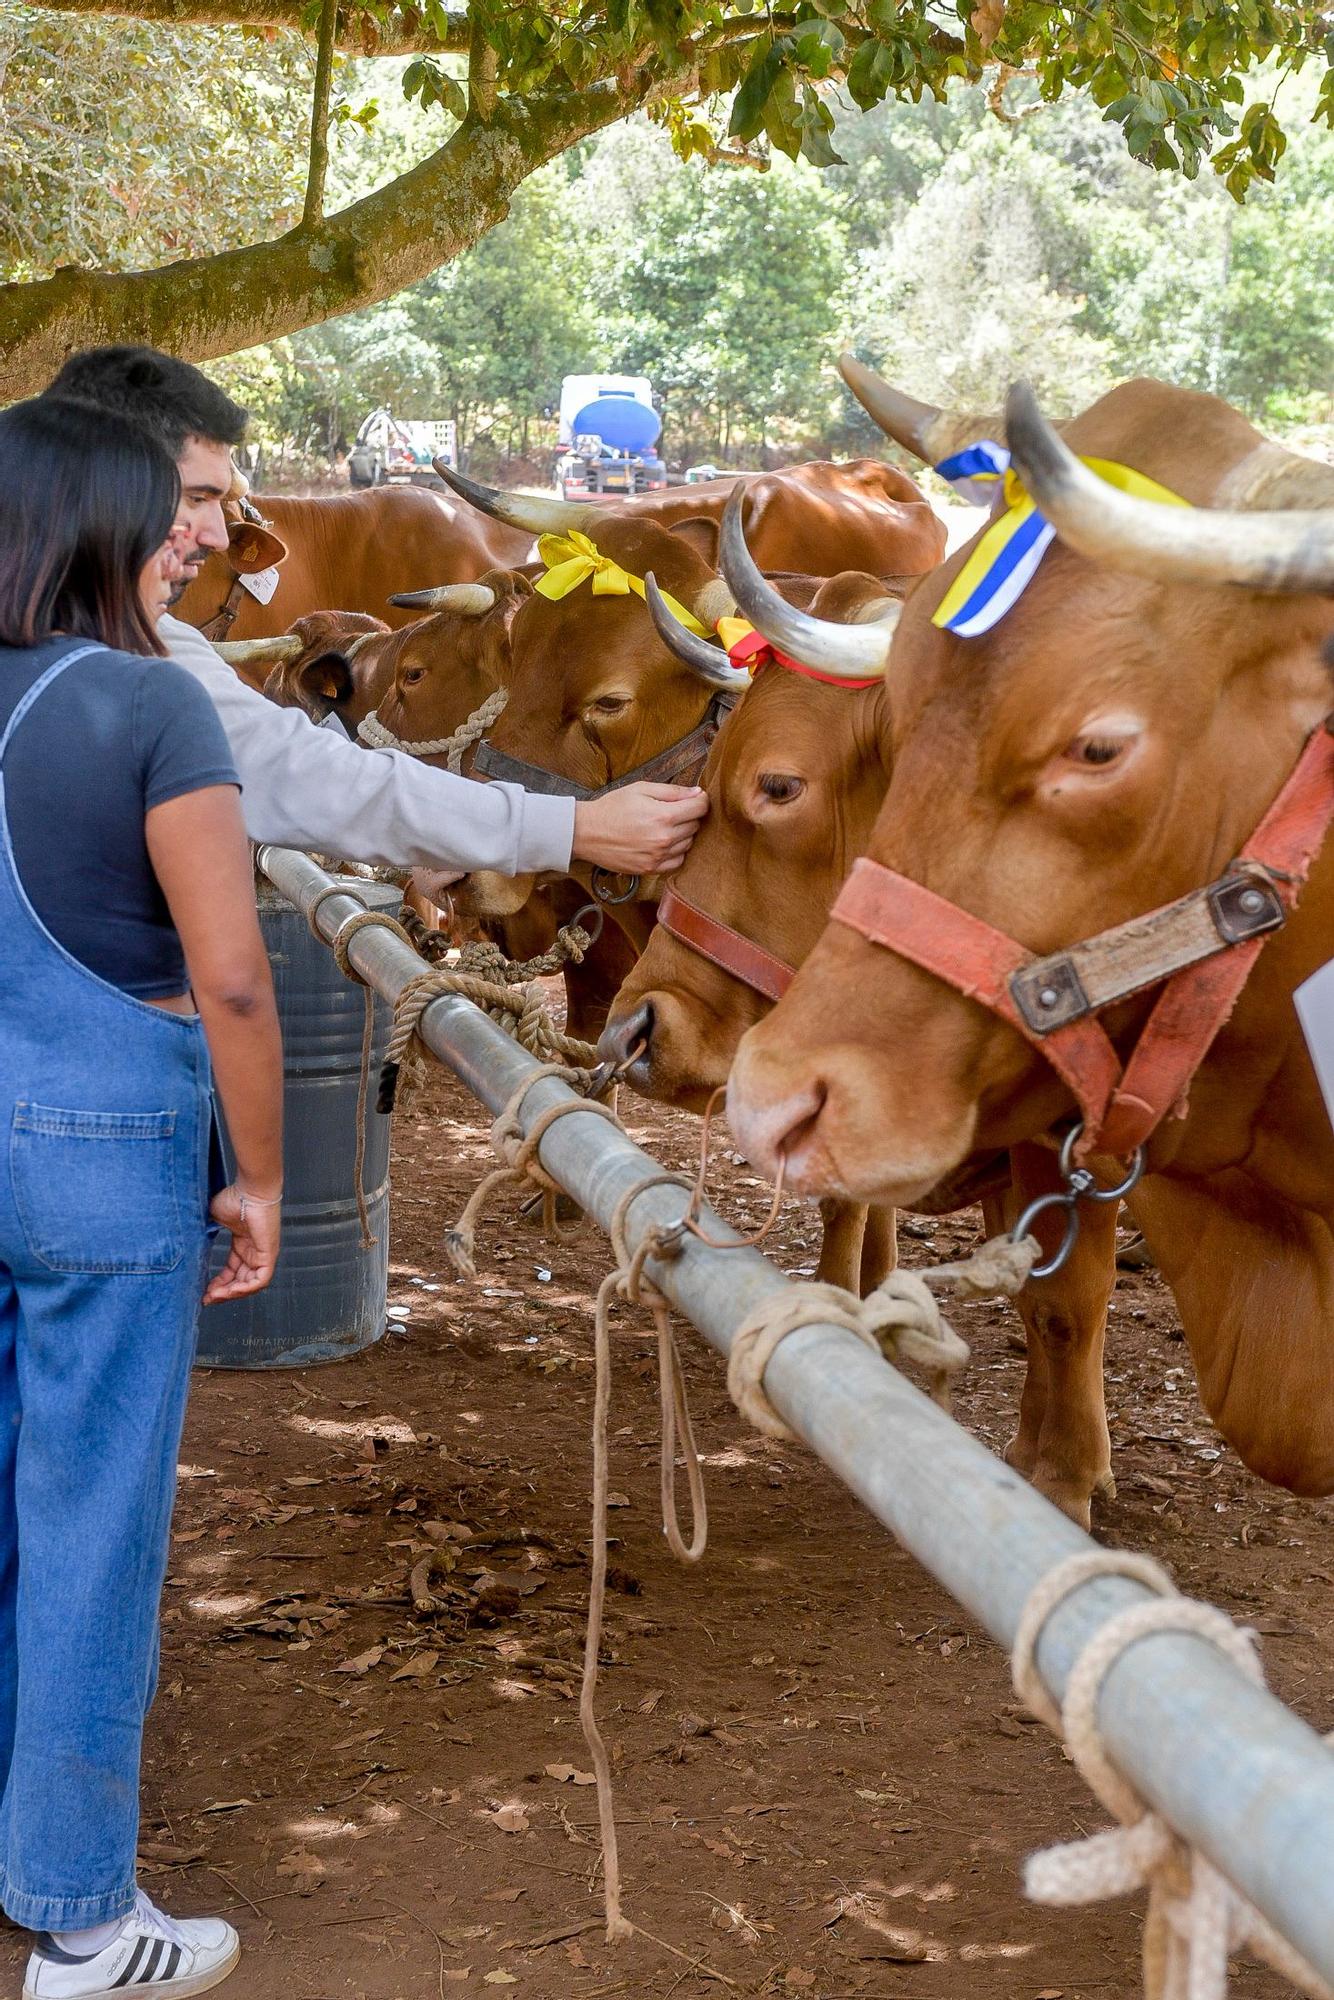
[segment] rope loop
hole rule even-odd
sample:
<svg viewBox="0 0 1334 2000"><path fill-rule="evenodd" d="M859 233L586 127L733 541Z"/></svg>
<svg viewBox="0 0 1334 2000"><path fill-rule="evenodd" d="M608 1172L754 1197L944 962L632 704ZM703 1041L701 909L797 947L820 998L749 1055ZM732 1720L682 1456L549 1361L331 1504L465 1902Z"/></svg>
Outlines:
<svg viewBox="0 0 1334 2000"><path fill-rule="evenodd" d="M386 748L417 759L440 755L446 756L448 771L462 776L462 761L467 752L481 739L506 706L509 690L499 687L448 736L412 741L399 737L380 721L377 714L367 715L358 726L357 735L362 742L372 749Z"/></svg>
<svg viewBox="0 0 1334 2000"><path fill-rule="evenodd" d="M1099 1800L1121 1824L1080 1841L1054 1846L1028 1859L1025 1888L1034 1901L1058 1905L1083 1904L1149 1887L1149 1905L1142 1943L1145 2000L1226 2000L1229 1954L1246 1946L1313 2000L1334 2000L1334 1990L1225 1878L1144 1802L1112 1763L1101 1740L1096 1709L1107 1675L1130 1647L1155 1633L1178 1632L1206 1640L1255 1684L1265 1684L1254 1634L1237 1626L1219 1608L1179 1595L1167 1572L1149 1558L1123 1551L1098 1551L1061 1562L1038 1583L1024 1608L1014 1645L1013 1674L1016 1691L1028 1707L1065 1739L1071 1758ZM1059 1712L1036 1672L1035 1649L1048 1618L1072 1591L1099 1576L1128 1576L1156 1593L1103 1623L1085 1644L1070 1673Z"/></svg>
<svg viewBox="0 0 1334 2000"><path fill-rule="evenodd" d="M763 1434L793 1442L796 1437L774 1406L763 1384L771 1357L783 1340L803 1326L837 1325L894 1363L912 1362L926 1369L932 1399L948 1409L950 1383L969 1358L969 1347L943 1317L931 1287L951 1286L967 1300L1017 1293L1041 1251L1033 1238L1016 1245L1004 1237L989 1240L963 1260L918 1270L896 1269L863 1300L839 1287L813 1281L783 1286L753 1308L734 1333L728 1363L728 1391L742 1416Z"/></svg>

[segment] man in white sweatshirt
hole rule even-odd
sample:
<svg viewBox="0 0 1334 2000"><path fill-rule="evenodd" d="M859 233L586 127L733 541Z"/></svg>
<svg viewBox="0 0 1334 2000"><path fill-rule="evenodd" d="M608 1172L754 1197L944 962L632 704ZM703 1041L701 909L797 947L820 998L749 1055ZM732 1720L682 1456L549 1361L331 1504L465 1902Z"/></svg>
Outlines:
<svg viewBox="0 0 1334 2000"><path fill-rule="evenodd" d="M204 684L220 714L242 782L242 802L248 833L257 841L332 852L357 860L433 870L453 876L476 868L514 875L567 869L572 856L624 874L668 873L680 866L707 805L699 788L639 783L586 802L527 793L517 786L481 783L431 769L394 751L359 749L339 731L316 727L301 710L280 708L242 683L197 630L168 615L158 629L170 655ZM221 505L232 479L231 450L243 438L248 415L194 366L146 347L106 347L71 356L46 392L126 414L158 437L177 461L183 486L176 523L185 530L183 591L210 550L226 550L229 536Z"/></svg>

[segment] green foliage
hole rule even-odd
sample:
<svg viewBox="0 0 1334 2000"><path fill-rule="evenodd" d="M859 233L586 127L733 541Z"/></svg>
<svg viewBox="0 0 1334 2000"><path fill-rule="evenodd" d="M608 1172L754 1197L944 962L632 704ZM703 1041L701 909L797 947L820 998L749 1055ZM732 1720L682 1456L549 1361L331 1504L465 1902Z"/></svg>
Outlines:
<svg viewBox="0 0 1334 2000"><path fill-rule="evenodd" d="M1029 374L1055 412L1081 407L1124 376L1147 372L1217 391L1261 419L1284 426L1334 417L1334 133L1309 119L1320 93L1313 75L1283 86L1292 138L1283 173L1239 208L1212 177L1166 179L1128 157L1117 133L1085 99L1044 105L1032 83L1010 86L1006 126L990 115L981 89L843 117L832 136L846 162L821 175L754 151L727 153L706 134L701 151L766 164L766 172L673 166L685 105L591 141L523 186L507 220L455 264L396 300L269 348L254 389L236 377L235 392L256 407L266 435L318 453L380 401L406 416L453 416L474 468L487 477L517 459L534 478L550 472L555 425L546 419L565 373L605 368L649 375L664 407L664 453L674 461L761 459L881 448L879 436L843 393L830 362L846 341L912 392L953 405L995 410L1016 373ZM344 164L348 193L410 165L417 112L387 104L381 127Z"/></svg>
<svg viewBox="0 0 1334 2000"><path fill-rule="evenodd" d="M290 105L309 96L312 55L298 38L188 29L162 30L118 21L84 20L12 5L0 12L0 278L23 279L74 261L123 269L197 255L285 227L300 213L304 166L304 130L291 126Z"/></svg>

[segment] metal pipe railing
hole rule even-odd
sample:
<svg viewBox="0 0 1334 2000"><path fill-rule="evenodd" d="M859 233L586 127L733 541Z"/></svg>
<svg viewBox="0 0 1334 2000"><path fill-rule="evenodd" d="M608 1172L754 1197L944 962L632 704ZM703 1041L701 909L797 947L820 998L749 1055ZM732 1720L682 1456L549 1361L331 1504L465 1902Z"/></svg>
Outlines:
<svg viewBox="0 0 1334 2000"><path fill-rule="evenodd" d="M1327 1980L1334 1981L1334 1756L1312 1729L1200 1638L1166 1632L1146 1637L1125 1651L1105 1678L1098 1721L1108 1751L1141 1796L1225 1875ZM787 1422L1008 1653L1026 1600L1041 1577L1070 1556L1093 1551L1093 1541L893 1369L842 1328L811 1325L784 1339L768 1366L764 1387ZM724 1356L743 1317L790 1282L759 1251L718 1251L689 1237L679 1258L648 1266L653 1281ZM542 1164L605 1228L619 1199L661 1165L602 1118L570 1116L558 1120L541 1141ZM445 995L424 1012L419 1032L429 1049L493 1112L500 1111L535 1065L535 1060L466 1000ZM1047 1622L1036 1655L1041 1678L1059 1702L1075 1658L1102 1624L1149 1595L1141 1584L1107 1576L1077 1588ZM366 927L352 938L347 956L363 978L392 1003L423 962L390 932ZM264 846L257 864L275 886L304 912L331 879L303 854ZM647 1190L629 1209L627 1240L635 1246L650 1226L672 1223L681 1213L683 1194L663 1187ZM574 1094L556 1077L536 1082L524 1101L523 1123ZM352 894L323 901L316 926L327 939L359 907ZM706 1211L711 1235L734 1236L722 1219Z"/></svg>

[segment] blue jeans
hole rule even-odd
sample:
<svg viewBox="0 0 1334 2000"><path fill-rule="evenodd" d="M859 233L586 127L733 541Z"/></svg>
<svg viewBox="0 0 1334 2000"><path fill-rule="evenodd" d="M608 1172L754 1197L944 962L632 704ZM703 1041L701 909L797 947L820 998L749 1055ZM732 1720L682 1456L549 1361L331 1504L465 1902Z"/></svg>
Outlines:
<svg viewBox="0 0 1334 2000"><path fill-rule="evenodd" d="M182 1422L205 1266L210 1063L200 1023L129 997L74 960L40 922L17 875L5 796L4 758L18 728L53 680L97 646L83 644L46 669L21 697L0 737L0 932L6 952L0 987L0 1904L15 1922L34 1929L83 1929L124 1915L134 1905L141 1733L156 1679L158 1615Z"/></svg>
<svg viewBox="0 0 1334 2000"><path fill-rule="evenodd" d="M76 1930L122 1916L134 1903L141 1737L156 1681L158 1610L167 1554L177 1458L206 1259L201 1217L144 1246L159 1264L175 1253L175 1268L145 1272L60 1272L34 1257L0 1269L0 1773L7 1773L0 1809L0 1902L13 1921L33 1929ZM14 1242L11 1175L0 1170L0 1242ZM87 1215L70 1215L70 1231L86 1230ZM144 1217L151 1236L161 1221Z"/></svg>

